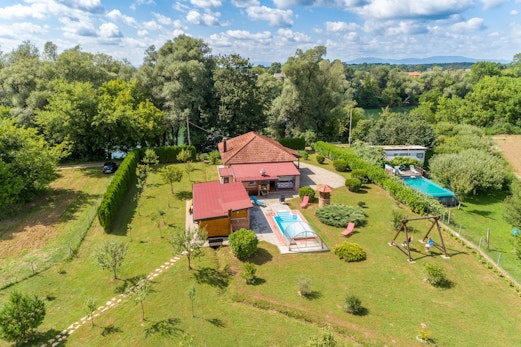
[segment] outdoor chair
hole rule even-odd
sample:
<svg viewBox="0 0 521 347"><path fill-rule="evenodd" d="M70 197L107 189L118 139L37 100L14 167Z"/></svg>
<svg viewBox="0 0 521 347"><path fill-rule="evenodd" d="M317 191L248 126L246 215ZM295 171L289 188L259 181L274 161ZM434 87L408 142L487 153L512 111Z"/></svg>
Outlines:
<svg viewBox="0 0 521 347"><path fill-rule="evenodd" d="M345 230L341 232L342 235L347 237L349 235L354 231L355 223L351 222L349 222Z"/></svg>
<svg viewBox="0 0 521 347"><path fill-rule="evenodd" d="M415 174L419 174L419 171L416 170L415 166L411 164L410 167L410 171Z"/></svg>
<svg viewBox="0 0 521 347"><path fill-rule="evenodd" d="M266 205L264 201L258 200L256 196L253 196L251 199L254 204L258 206L264 206Z"/></svg>
<svg viewBox="0 0 521 347"><path fill-rule="evenodd" d="M300 208L306 208L308 206L309 200L309 196L305 195L303 198L302 202L300 206L302 207Z"/></svg>

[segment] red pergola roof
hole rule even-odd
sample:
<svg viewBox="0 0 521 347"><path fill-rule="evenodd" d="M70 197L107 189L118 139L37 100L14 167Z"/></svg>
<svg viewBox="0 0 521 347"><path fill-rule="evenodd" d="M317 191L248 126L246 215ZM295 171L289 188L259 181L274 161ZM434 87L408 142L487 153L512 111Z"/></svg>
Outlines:
<svg viewBox="0 0 521 347"><path fill-rule="evenodd" d="M226 184L220 184L219 181L213 181L193 184L193 214L194 220L208 219L227 216L229 210L235 211L252 207L251 201L242 183L240 182L234 182Z"/></svg>
<svg viewBox="0 0 521 347"><path fill-rule="evenodd" d="M236 137L228 139L218 144L218 148L224 165L252 163L277 162L289 162L296 161L300 156L298 152L292 149L283 146L275 140L252 131Z"/></svg>
<svg viewBox="0 0 521 347"><path fill-rule="evenodd" d="M243 164L235 164L231 166L236 181L244 181L277 180L278 177L283 176L299 176L300 173L296 166L291 162L283 162L279 163L265 163ZM261 174L262 171L265 174Z"/></svg>

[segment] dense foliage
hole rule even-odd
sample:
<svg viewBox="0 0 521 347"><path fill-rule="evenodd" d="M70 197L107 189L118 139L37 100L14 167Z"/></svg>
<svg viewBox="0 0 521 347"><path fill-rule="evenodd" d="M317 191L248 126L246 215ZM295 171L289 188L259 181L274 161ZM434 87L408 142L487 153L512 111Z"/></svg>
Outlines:
<svg viewBox="0 0 521 347"><path fill-rule="evenodd" d="M315 213L318 218L322 223L333 226L340 227L346 227L349 222L354 222L357 226L361 225L365 223L366 217L363 209L357 206L356 207L339 204L331 204L333 205L328 205L318 208Z"/></svg>
<svg viewBox="0 0 521 347"><path fill-rule="evenodd" d="M283 138L279 139L279 143L283 145L285 147L290 148L296 150L304 150L306 146L306 142L304 137L297 137L293 138Z"/></svg>
<svg viewBox="0 0 521 347"><path fill-rule="evenodd" d="M314 189L309 186L305 186L300 188L299 187L298 194L301 200L305 196L309 196L309 198L311 202L314 200L315 196L316 193Z"/></svg>
<svg viewBox="0 0 521 347"><path fill-rule="evenodd" d="M256 235L254 231L249 229L242 228L230 234L228 239L230 248L231 248L233 254L240 260L246 260L251 256L257 251L258 243L259 242Z"/></svg>
<svg viewBox="0 0 521 347"><path fill-rule="evenodd" d="M447 286L448 282L449 282L445 274L444 269L440 265L429 263L425 263L423 269L426 277L426 281L430 284L435 287L442 287Z"/></svg>
<svg viewBox="0 0 521 347"><path fill-rule="evenodd" d="M339 259L343 260L347 262L355 262L362 261L366 259L366 253L358 244L345 241L340 245L335 247L334 252L339 258Z"/></svg>
<svg viewBox="0 0 521 347"><path fill-rule="evenodd" d="M45 303L35 295L33 296L14 291L10 294L8 302L4 305L0 311L0 336L7 341L19 343L24 342L30 339L34 336L35 330L43 321L46 314Z"/></svg>

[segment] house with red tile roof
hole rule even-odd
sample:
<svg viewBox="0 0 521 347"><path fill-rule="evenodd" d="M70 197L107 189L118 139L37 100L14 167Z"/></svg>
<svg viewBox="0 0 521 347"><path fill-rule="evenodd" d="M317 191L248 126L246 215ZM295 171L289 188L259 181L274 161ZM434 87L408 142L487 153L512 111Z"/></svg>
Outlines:
<svg viewBox="0 0 521 347"><path fill-rule="evenodd" d="M300 156L297 151L283 146L275 140L252 131L234 138L225 139L217 145L224 165L219 170L220 181L224 183L235 182L241 182L249 195L266 195L274 191L280 192L289 191L294 192L299 189L300 181L299 160Z"/></svg>
<svg viewBox="0 0 521 347"><path fill-rule="evenodd" d="M250 229L250 211L252 204L250 198L241 182L231 182L228 184L222 184L218 181L209 181L211 182L197 183L193 184L192 189L193 195L192 208L193 218L194 222L198 224L201 229L205 229L209 237L227 236L234 231L243 228Z"/></svg>

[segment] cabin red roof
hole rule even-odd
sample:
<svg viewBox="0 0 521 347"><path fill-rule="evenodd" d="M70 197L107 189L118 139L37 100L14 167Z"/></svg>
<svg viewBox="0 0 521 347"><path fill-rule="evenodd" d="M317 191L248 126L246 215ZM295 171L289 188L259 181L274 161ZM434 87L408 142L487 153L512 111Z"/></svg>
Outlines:
<svg viewBox="0 0 521 347"><path fill-rule="evenodd" d="M218 144L218 148L224 165L238 164L255 163L290 162L297 160L300 156L297 151L291 149L283 146L278 142L268 137L256 133L252 131L234 138L228 139Z"/></svg>
<svg viewBox="0 0 521 347"><path fill-rule="evenodd" d="M296 166L291 162L282 162L280 163L265 163L243 164L235 164L231 166L236 181L247 181L276 180L281 176L299 176L300 173Z"/></svg>
<svg viewBox="0 0 521 347"><path fill-rule="evenodd" d="M251 201L242 183L240 182L234 182L226 184L220 184L219 181L212 181L208 182L193 184L192 190L193 192L193 217L194 221L198 220L215 218L227 216L229 210L235 211L252 207Z"/></svg>

